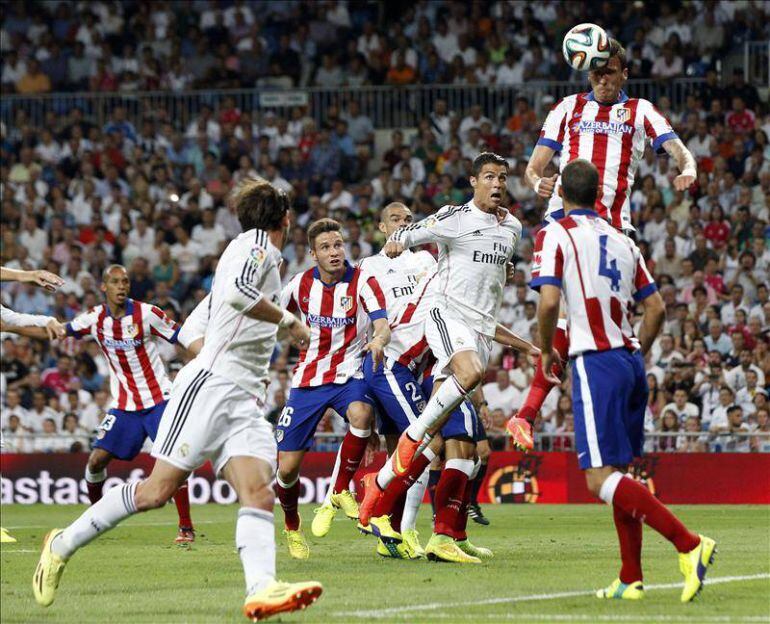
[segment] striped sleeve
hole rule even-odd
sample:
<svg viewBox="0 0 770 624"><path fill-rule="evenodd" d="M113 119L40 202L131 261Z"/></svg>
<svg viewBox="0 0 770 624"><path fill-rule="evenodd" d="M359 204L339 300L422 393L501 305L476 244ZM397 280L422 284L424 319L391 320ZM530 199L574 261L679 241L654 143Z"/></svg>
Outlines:
<svg viewBox="0 0 770 624"><path fill-rule="evenodd" d="M68 335L77 338L81 338L89 335L96 324L99 316L99 308L97 307L79 315L66 324L66 330Z"/></svg>
<svg viewBox="0 0 770 624"><path fill-rule="evenodd" d="M383 292L377 280L374 276L362 276L361 285L359 289L359 298L370 319L373 321L380 318L387 318L386 300Z"/></svg>
<svg viewBox="0 0 770 624"><path fill-rule="evenodd" d="M180 329L180 325L169 317L158 307L154 306L148 306L150 309L150 313L146 315L150 325L151 335L161 337L171 344L176 343Z"/></svg>
<svg viewBox="0 0 770 624"><path fill-rule="evenodd" d="M234 309L242 313L246 313L262 299L263 295L258 286L265 272L269 270L274 264L270 257L267 234L263 231L257 229L255 240L249 245L244 257L241 257L240 269L227 287L226 299Z"/></svg>
<svg viewBox="0 0 770 624"><path fill-rule="evenodd" d="M634 281L634 289L633 296L635 301L639 302L657 292L657 287L653 278L647 267L643 257L637 247L634 254L636 258L636 269Z"/></svg>
<svg viewBox="0 0 770 624"><path fill-rule="evenodd" d="M530 287L537 290L543 285L550 285L561 288L563 276L564 258L564 246L555 228L545 227L538 232L535 242L531 272L532 276Z"/></svg>
<svg viewBox="0 0 770 624"><path fill-rule="evenodd" d="M459 232L459 215L467 209L463 206L445 206L434 215L428 217L412 225L401 228L391 235L389 240L401 243L408 248L425 244L446 242L457 237Z"/></svg>
<svg viewBox="0 0 770 624"><path fill-rule="evenodd" d="M563 98L554 106L548 114L541 130L537 145L543 145L559 153L562 149L562 145L564 133L565 119L567 112L567 106Z"/></svg>
<svg viewBox="0 0 770 624"><path fill-rule="evenodd" d="M639 100L645 134L652 142L653 149L657 152L662 152L662 146L666 141L679 138L669 122L652 103L646 100Z"/></svg>

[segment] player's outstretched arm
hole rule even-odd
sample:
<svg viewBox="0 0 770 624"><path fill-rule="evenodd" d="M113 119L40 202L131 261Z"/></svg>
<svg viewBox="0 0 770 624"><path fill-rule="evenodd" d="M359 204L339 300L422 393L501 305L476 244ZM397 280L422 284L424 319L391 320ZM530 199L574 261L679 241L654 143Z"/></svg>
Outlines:
<svg viewBox="0 0 770 624"><path fill-rule="evenodd" d="M548 178L544 178L543 175L546 167L556 153L554 149L544 145L536 145L531 156L525 171L525 179L529 187L533 189L541 197L546 198L550 198L553 193L558 177L558 173Z"/></svg>
<svg viewBox="0 0 770 624"><path fill-rule="evenodd" d="M35 339L44 340L54 340L66 337L66 330L65 326L52 317L48 317L48 321L44 326L36 325L17 326L8 324L4 321L0 321L0 332L8 332ZM22 316L35 316L33 315L19 315Z"/></svg>
<svg viewBox="0 0 770 624"><path fill-rule="evenodd" d="M540 355L540 349L530 342L522 338L502 324L497 323L494 339L497 342L505 346L510 347L533 358L535 358Z"/></svg>
<svg viewBox="0 0 770 624"><path fill-rule="evenodd" d="M647 354L657 336L660 331L665 319L665 304L660 294L656 291L641 301L644 309L639 335L640 346L643 354Z"/></svg>
<svg viewBox="0 0 770 624"><path fill-rule="evenodd" d="M675 138L664 142L662 147L675 161L680 173L674 180L674 186L677 191L686 191L694 182L697 176L697 165L694 157L679 138Z"/></svg>
<svg viewBox="0 0 770 624"><path fill-rule="evenodd" d="M558 356L553 351L553 340L559 316L561 289L556 286L543 283L540 287L540 297L537 314L542 354L541 355L541 365L543 373L548 381L557 385L562 382L552 371L552 365Z"/></svg>
<svg viewBox="0 0 770 624"><path fill-rule="evenodd" d="M309 343L310 335L309 328L305 325L293 314L287 310L283 309L264 298L262 298L253 306L243 313L250 318L278 325L279 329L287 329L291 340L295 345L301 349L306 349Z"/></svg>
<svg viewBox="0 0 770 624"><path fill-rule="evenodd" d="M6 267L0 267L0 281L16 281L26 283L33 283L46 289L52 292L56 291L65 282L62 278L48 271L42 270L36 270L30 271L13 269Z"/></svg>

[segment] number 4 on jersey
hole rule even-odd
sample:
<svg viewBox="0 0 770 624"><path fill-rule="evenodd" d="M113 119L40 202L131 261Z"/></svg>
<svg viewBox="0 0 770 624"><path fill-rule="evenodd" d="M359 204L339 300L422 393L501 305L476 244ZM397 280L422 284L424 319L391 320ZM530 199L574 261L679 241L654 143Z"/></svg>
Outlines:
<svg viewBox="0 0 770 624"><path fill-rule="evenodd" d="M599 237L600 245L600 252L599 275L606 277L611 280L611 290L617 293L620 289L621 273L617 266L617 261L613 258L608 263L608 254L607 249L608 235L603 235Z"/></svg>

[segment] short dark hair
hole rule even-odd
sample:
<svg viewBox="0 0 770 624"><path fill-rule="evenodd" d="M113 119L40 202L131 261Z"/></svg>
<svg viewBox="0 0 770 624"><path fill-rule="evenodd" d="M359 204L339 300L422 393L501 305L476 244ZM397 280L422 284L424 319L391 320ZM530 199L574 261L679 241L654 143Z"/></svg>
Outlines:
<svg viewBox="0 0 770 624"><path fill-rule="evenodd" d="M231 199L235 205L239 221L243 230L248 231L255 228L268 231L280 229L284 217L290 209L289 199L285 192L275 187L264 179L251 179L243 180L234 190Z"/></svg>
<svg viewBox="0 0 770 624"><path fill-rule="evenodd" d="M563 197L570 203L582 207L593 208L598 194L599 175L596 167L586 159L576 159L567 164L561 173L561 186Z"/></svg>
<svg viewBox="0 0 770 624"><path fill-rule="evenodd" d="M105 268L102 272L102 282L106 282L111 272L116 269L120 269L127 272L126 266L119 264L111 264Z"/></svg>
<svg viewBox="0 0 770 624"><path fill-rule="evenodd" d="M610 58L617 57L620 62L621 69L625 69L627 66L627 57L626 50L618 40L611 37L609 42L610 46Z"/></svg>
<svg viewBox="0 0 770 624"><path fill-rule="evenodd" d="M329 218L322 218L312 223L308 229L308 243L310 248L314 250L315 239L323 233L332 232L341 232L342 228L341 224L336 220Z"/></svg>
<svg viewBox="0 0 770 624"><path fill-rule="evenodd" d="M472 167L472 176L477 177L485 164L491 164L505 167L507 172L509 166L507 160L501 156L492 152L482 152L473 160Z"/></svg>

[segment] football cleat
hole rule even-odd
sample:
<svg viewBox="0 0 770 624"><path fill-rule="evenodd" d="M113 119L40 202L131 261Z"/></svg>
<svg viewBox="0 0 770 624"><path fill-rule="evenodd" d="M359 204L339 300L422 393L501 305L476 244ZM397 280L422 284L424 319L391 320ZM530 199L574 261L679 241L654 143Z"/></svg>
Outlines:
<svg viewBox="0 0 770 624"><path fill-rule="evenodd" d="M195 540L195 533L193 527L185 527L179 526L177 537L175 539L175 544L179 545L192 544Z"/></svg>
<svg viewBox="0 0 770 624"><path fill-rule="evenodd" d="M689 552L679 554L679 564L680 570L684 578L684 586L681 596L681 602L690 602L699 594L702 589L704 580L709 566L713 563L716 552L716 542L712 539L699 534L700 542L696 548Z"/></svg>
<svg viewBox="0 0 770 624"><path fill-rule="evenodd" d="M292 558L296 559L305 560L309 558L309 547L305 537L300 528L297 530L284 530L283 532L286 537L289 553Z"/></svg>
<svg viewBox="0 0 770 624"><path fill-rule="evenodd" d="M48 607L54 602L56 592L67 561L54 553L51 548L52 541L64 531L60 529L53 529L45 536L41 553L33 578L33 591L36 602L41 606Z"/></svg>
<svg viewBox="0 0 770 624"><path fill-rule="evenodd" d="M12 536L11 536L5 528L0 527L0 543L15 543L18 541Z"/></svg>
<svg viewBox="0 0 770 624"><path fill-rule="evenodd" d="M372 525L367 525L365 526L359 521L356 526L356 527L362 534L367 535L373 535Z"/></svg>
<svg viewBox="0 0 770 624"><path fill-rule="evenodd" d="M337 508L341 508L348 518L352 520L359 520L359 507L355 498L349 490L343 490L341 493L332 493L331 500L332 504Z"/></svg>
<svg viewBox="0 0 770 624"><path fill-rule="evenodd" d="M337 508L331 504L320 506L313 511L315 515L311 524L311 532L316 537L323 537L327 535L330 530L333 521L336 515Z"/></svg>
<svg viewBox="0 0 770 624"><path fill-rule="evenodd" d="M472 504L468 505L467 513L470 518L475 522L482 525L487 526L490 524L489 519L485 517L480 507L476 502Z"/></svg>
<svg viewBox="0 0 770 624"><path fill-rule="evenodd" d="M471 556L481 559L490 559L494 557L493 551L491 549L484 547L480 547L473 545L467 538L463 540L456 540L456 544L462 551Z"/></svg>
<svg viewBox="0 0 770 624"><path fill-rule="evenodd" d="M367 526L372 513L375 507L377 502L382 494L382 491L376 481L377 473L369 473L363 477L364 493L364 497L359 509L359 521L363 526Z"/></svg>
<svg viewBox="0 0 770 624"><path fill-rule="evenodd" d="M319 598L323 591L322 584L315 582L289 583L275 581L266 588L247 597L244 604L243 611L245 616L254 622L263 620L274 615L302 610L313 604Z"/></svg>
<svg viewBox="0 0 770 624"><path fill-rule="evenodd" d="M397 544L402 542L402 536L392 528L388 514L382 516L370 518L368 526L372 530L372 534L380 539L387 544L390 543L395 543Z"/></svg>
<svg viewBox="0 0 770 624"><path fill-rule="evenodd" d="M404 543L408 544L409 548L419 557L425 557L425 551L422 547L419 541L419 535L417 529L408 529L401 532Z"/></svg>
<svg viewBox="0 0 770 624"><path fill-rule="evenodd" d="M406 542L398 543L387 543L378 538L376 551L378 555L386 558L390 558L408 560L416 559L420 558L420 555L416 554Z"/></svg>
<svg viewBox="0 0 770 624"><path fill-rule="evenodd" d="M532 433L532 427L529 422L522 418L514 416L506 422L506 431L511 436L514 446L521 451L528 451L534 449L534 441Z"/></svg>
<svg viewBox="0 0 770 624"><path fill-rule="evenodd" d="M440 561L458 563L469 563L480 564L482 560L477 557L468 554L463 551L451 537L444 535L434 533L425 548L427 558L432 561Z"/></svg>
<svg viewBox="0 0 770 624"><path fill-rule="evenodd" d="M405 431L401 435L391 461L393 470L396 476L404 476L408 471L414 458L422 444L422 441L415 441L410 438Z"/></svg>
<svg viewBox="0 0 770 624"><path fill-rule="evenodd" d="M629 584L624 583L617 579L607 587L596 591L596 597L602 599L642 600L645 596L643 585L641 581L635 581Z"/></svg>

